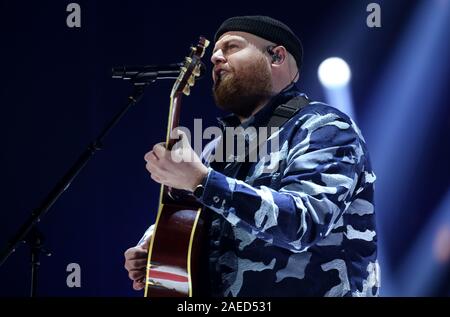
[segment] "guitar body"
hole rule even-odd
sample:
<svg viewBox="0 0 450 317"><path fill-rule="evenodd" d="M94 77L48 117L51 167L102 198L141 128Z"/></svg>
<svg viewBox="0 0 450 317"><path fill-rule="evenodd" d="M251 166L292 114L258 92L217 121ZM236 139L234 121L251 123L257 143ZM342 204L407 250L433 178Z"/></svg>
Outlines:
<svg viewBox="0 0 450 317"><path fill-rule="evenodd" d="M146 297L190 297L202 293L202 286L204 282L199 274L200 260L202 258L203 228L203 222L200 216L201 212L201 208L186 209L186 205L181 202L170 202L161 204L156 223L152 241L149 249L150 259L148 266L147 277Z"/></svg>
<svg viewBox="0 0 450 317"><path fill-rule="evenodd" d="M201 217L201 207L194 198L185 194L177 195L175 190L162 186L160 195L158 212L154 230L149 247L145 285L145 297L182 297L202 295L207 284L207 274L204 269L206 259L202 254L203 245L206 241L202 234L207 231L203 229L203 221ZM179 124L181 101L182 94L188 95L196 77L200 75L201 59L209 42L205 38L201 37L197 46L191 48L191 52L184 65L180 70L180 74L175 83L170 98L170 104L166 143L166 148L171 149L177 140L171 138L171 133Z"/></svg>

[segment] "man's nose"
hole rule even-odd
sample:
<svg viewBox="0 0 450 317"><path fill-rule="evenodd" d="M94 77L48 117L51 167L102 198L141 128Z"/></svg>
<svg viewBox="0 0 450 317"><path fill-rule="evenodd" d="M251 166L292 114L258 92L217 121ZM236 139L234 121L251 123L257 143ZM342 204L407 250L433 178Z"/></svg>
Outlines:
<svg viewBox="0 0 450 317"><path fill-rule="evenodd" d="M211 57L211 62L215 65L220 62L223 63L226 61L226 60L221 49L218 49Z"/></svg>

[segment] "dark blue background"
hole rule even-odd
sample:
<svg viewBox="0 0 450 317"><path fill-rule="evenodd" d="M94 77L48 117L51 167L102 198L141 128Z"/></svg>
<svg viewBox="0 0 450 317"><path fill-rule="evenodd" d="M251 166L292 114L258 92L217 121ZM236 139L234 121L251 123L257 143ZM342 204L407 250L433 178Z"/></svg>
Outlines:
<svg viewBox="0 0 450 317"><path fill-rule="evenodd" d="M261 2L227 1L223 2L121 1L77 1L81 6L82 28L72 30L66 26L66 5L72 1L0 1L0 131L1 141L0 164L0 247L5 246L7 240L46 195L60 177L108 121L123 105L130 90L128 83L110 79L110 68L117 65L179 62L188 53L190 44L196 43L199 34L211 39L222 20L234 15L263 14L278 18L290 26L303 41L305 53L299 87L314 100L325 100L316 73L321 61L330 56L341 56L350 62L353 71L352 90L356 115L362 117L369 112L367 98L372 95L375 83L382 80L380 71L398 41L398 36L419 1L376 1L382 5L382 29L371 29L366 26L366 5L373 1L323 1ZM161 81L149 87L142 102L132 109L106 140L104 149L98 153L39 225L46 237L46 246L54 252L52 257L42 259L39 292L40 296L141 296L131 289L131 284L123 267L123 252L138 241L144 231L155 219L159 186L151 180L145 169L143 155L165 137L169 93L173 82ZM401 229L390 230L386 254L391 257L390 263L395 267L398 257L410 247L410 241L449 186L448 150L449 144L449 111L445 110L435 123L436 134L441 138L428 144L420 173L421 198L406 201L402 207L412 216ZM27 296L29 284L28 248L22 245L0 269L0 296ZM183 101L183 124L189 126L194 118L204 118L203 127L215 124L215 117L222 114L215 108L211 95L211 79L207 75L194 86L191 96ZM81 264L82 288L67 288L66 283L66 266L73 262ZM438 102L449 104L448 94L443 94ZM411 193L417 192L417 187L411 184ZM209 69L210 48L206 56ZM364 134L364 120L360 125Z"/></svg>

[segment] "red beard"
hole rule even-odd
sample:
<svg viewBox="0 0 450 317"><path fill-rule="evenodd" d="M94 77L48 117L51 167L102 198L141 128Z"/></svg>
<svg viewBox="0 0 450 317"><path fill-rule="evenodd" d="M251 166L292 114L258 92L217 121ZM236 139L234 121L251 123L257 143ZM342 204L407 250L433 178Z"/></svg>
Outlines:
<svg viewBox="0 0 450 317"><path fill-rule="evenodd" d="M263 54L257 56L252 62L239 69L235 69L230 66L230 71L226 72L215 81L213 88L213 93L215 101L218 107L224 110L229 111L237 115L247 118L251 115L255 108L270 97L272 93L271 73Z"/></svg>

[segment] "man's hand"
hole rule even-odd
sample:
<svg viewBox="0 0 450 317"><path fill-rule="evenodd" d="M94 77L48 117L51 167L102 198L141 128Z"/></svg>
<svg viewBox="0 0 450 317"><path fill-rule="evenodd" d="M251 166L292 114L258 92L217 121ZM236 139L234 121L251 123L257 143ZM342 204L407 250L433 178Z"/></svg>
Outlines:
<svg viewBox="0 0 450 317"><path fill-rule="evenodd" d="M145 280L147 259L148 251L141 246L137 246L128 249L125 253L125 267L129 273L129 277L133 282L133 290L142 290L145 285Z"/></svg>
<svg viewBox="0 0 450 317"><path fill-rule="evenodd" d="M127 249L124 254L125 258L125 263L124 268L129 272L129 277L133 282L133 290L142 290L145 285L145 281L146 269L148 253L148 248L151 237L153 234L153 225L148 229L149 235L137 246Z"/></svg>
<svg viewBox="0 0 450 317"><path fill-rule="evenodd" d="M146 153L144 158L147 163L146 168L150 173L152 179L161 184L174 188L190 191L194 191L196 186L200 184L208 172L207 166L203 165L200 159L190 145L185 133L180 130L174 130L173 133L180 138L171 151L167 150L163 143L159 143L154 146L152 151Z"/></svg>

